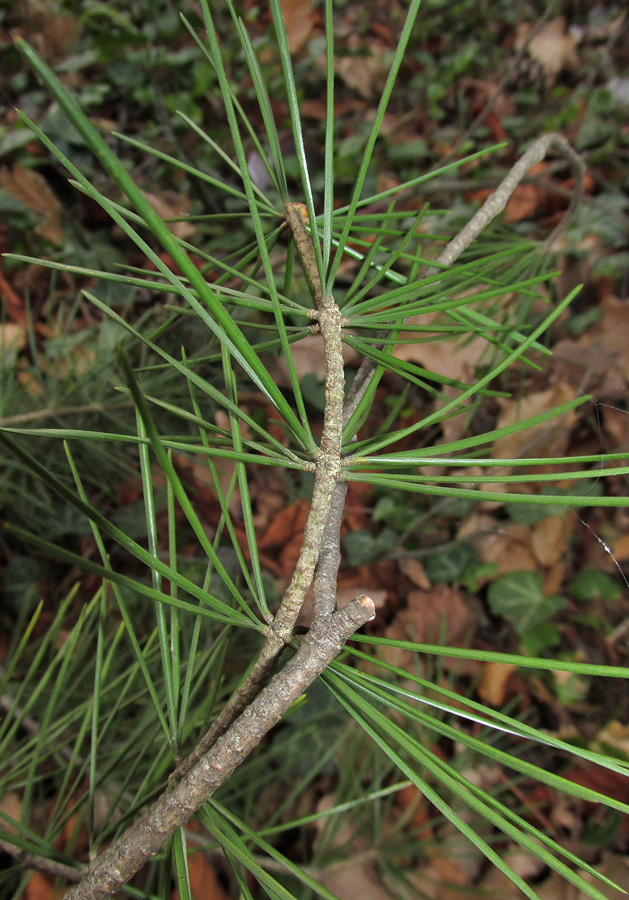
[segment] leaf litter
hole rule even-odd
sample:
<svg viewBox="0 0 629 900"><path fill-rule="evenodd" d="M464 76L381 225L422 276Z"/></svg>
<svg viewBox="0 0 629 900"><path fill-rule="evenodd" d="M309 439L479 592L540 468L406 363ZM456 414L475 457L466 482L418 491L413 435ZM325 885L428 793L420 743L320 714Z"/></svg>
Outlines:
<svg viewBox="0 0 629 900"><path fill-rule="evenodd" d="M367 590L379 601L381 634L402 639L499 650L517 648L517 635L492 621L477 594L498 577L517 571L540 575L544 597L560 592L569 603L558 619L564 650L572 647L581 658L608 659L610 649L596 629L574 618L569 583L582 562L610 573L622 585L623 597L600 613L599 628L620 627L629 615L629 600L622 562L629 559L629 523L614 513L581 515L571 510L530 523L515 521L490 496L458 522L440 520L426 539L436 548L443 535L472 543L481 563L494 565L491 574L479 575L473 592L460 583L442 584L430 580L420 552L393 553L393 561L376 560L341 573L341 597ZM622 453L629 439L629 416L625 407L629 360L627 303L589 269L585 289L585 310L598 309L599 319L575 337L562 325L552 337L553 358L543 378L527 385L520 399L497 401L497 427L550 408L585 391L594 401L532 432L505 437L492 448L496 459L590 450L594 445ZM450 659L443 665L448 684L464 696L475 694L497 709L509 701L524 715L535 709L556 729L581 734L584 718L591 718L588 738L627 757L627 698L617 708L563 707L563 721L554 720L556 699L508 665ZM432 812L415 790L399 791L389 825L395 827L395 817L407 815L407 829L421 836L427 848L424 861L407 873L427 896L437 900L468 897L471 889L505 899L520 895L495 869L485 872L471 853L464 853L443 824L428 825ZM256 510L263 564L278 580L289 578L308 510L305 499L289 500L295 486L278 483L264 470L257 485ZM369 115L386 69L386 25L375 21L365 38L348 32L346 52L337 62L337 73L352 99L340 98L338 107L363 119ZM583 47L562 16L551 21L527 42L530 30L518 26L514 46L539 67L546 91L562 77L579 76ZM61 246L65 239L63 207L43 175L16 163L0 171L0 187L39 218L34 232L53 245ZM343 899L387 900L393 895L383 886L377 856L348 823L337 842L350 849L348 866L323 872L324 883ZM397 355L455 379L470 380L481 351L473 340L466 343L399 345ZM545 815L581 843L592 809L549 793L541 799L527 782L519 788L524 804ZM526 185L516 191L505 213L512 224L554 215L555 201L543 182L552 175L542 163ZM314 4L282 0L291 52L305 54L322 27ZM506 135L501 121L514 111L507 90L489 79L485 85L469 81L463 86L481 114L497 91L502 97L486 123L498 141ZM612 839L616 854L604 849L596 855L604 872L629 890L626 825ZM14 278L4 290L15 326L3 325L3 355L24 353L25 308L16 311ZM365 494L350 497L344 520L345 532L369 529L374 498ZM185 195L146 189L154 205L172 219L187 211ZM540 900L576 900L580 896L553 874L536 885ZM316 372L321 358L314 342L299 344L295 352L300 375ZM191 471L208 523L216 522L218 505L210 484ZM618 796L627 786L617 779L601 785L587 766L568 777ZM541 879L534 859L507 847L511 862L526 878ZM444 155L449 138L430 125L422 138ZM448 421L437 440L451 440L464 434L464 417ZM415 140L422 123L398 129L394 120L389 126L401 143ZM43 900L54 896L52 885L34 880L29 897ZM414 664L409 654L397 650L388 661L410 672ZM320 99L305 99L313 120L324 116ZM490 784L497 776L477 767L467 773ZM41 36L58 34L52 19L40 31ZM207 888L212 873L204 868L197 882ZM598 258L608 252L596 239L591 247ZM469 190L465 200L477 203L482 193ZM352 3L344 14L349 23L357 8ZM620 477L616 489L626 493L626 477ZM333 804L333 793L319 802ZM76 362L89 367L93 358Z"/></svg>

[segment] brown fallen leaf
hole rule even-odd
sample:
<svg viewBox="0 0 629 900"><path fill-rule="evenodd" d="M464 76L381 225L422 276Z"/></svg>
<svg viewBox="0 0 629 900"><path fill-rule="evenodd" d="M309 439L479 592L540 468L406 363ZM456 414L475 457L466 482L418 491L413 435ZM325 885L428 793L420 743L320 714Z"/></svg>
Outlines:
<svg viewBox="0 0 629 900"><path fill-rule="evenodd" d="M548 516L540 520L532 529L531 545L537 560L541 565L550 566L558 562L566 551L569 540L574 530L577 519L572 515L564 514Z"/></svg>
<svg viewBox="0 0 629 900"><path fill-rule="evenodd" d="M258 541L258 546L261 551L264 564L277 574L286 579L290 579L300 553L304 530L310 507L309 503L304 499L300 499L286 508L281 510L272 519L265 533Z"/></svg>
<svg viewBox="0 0 629 900"><path fill-rule="evenodd" d="M8 320L17 323L25 329L28 323L28 318L24 301L13 288L0 269L0 298L2 298L4 314Z"/></svg>
<svg viewBox="0 0 629 900"><path fill-rule="evenodd" d="M427 591L430 587L430 580L426 574L425 569L419 560L408 558L403 558L398 561L398 567L403 574L418 587Z"/></svg>
<svg viewBox="0 0 629 900"><path fill-rule="evenodd" d="M543 591L544 595L549 596L560 592L565 582L567 565L567 561L563 559L551 565L549 569L545 572L543 579Z"/></svg>
<svg viewBox="0 0 629 900"><path fill-rule="evenodd" d="M335 58L335 71L349 87L355 90L365 99L370 99L383 86L389 66L389 55L388 48L379 42L372 39L367 45L362 41L358 35L351 34L348 40L348 49L352 51L352 55L340 56ZM359 55L361 50L365 50L368 55Z"/></svg>
<svg viewBox="0 0 629 900"><path fill-rule="evenodd" d="M527 183L518 185L513 192L505 208L505 218L507 222L512 223L523 221L532 218L547 206L550 192L537 184ZM543 162L531 167L528 173L528 177L539 175L548 169L548 164Z"/></svg>
<svg viewBox="0 0 629 900"><path fill-rule="evenodd" d="M304 46L311 34L315 23L315 12L312 0L280 0L289 50L292 55Z"/></svg>
<svg viewBox="0 0 629 900"><path fill-rule="evenodd" d="M555 416L548 421L533 425L524 430L498 439L493 446L493 458L545 457L565 454L571 429L577 419L577 413L572 410L559 417ZM545 390L530 393L519 399L499 399L501 411L495 427L502 428L548 411L575 398L577 391L573 385L560 381Z"/></svg>
<svg viewBox="0 0 629 900"><path fill-rule="evenodd" d="M54 887L54 878L35 871L30 878L27 883L23 894L24 900L61 900L67 891L67 887Z"/></svg>
<svg viewBox="0 0 629 900"><path fill-rule="evenodd" d="M301 524L302 533L309 508L308 500L300 499L278 512L271 521L264 534L259 538L258 545L259 549L265 550L280 548L290 541Z"/></svg>
<svg viewBox="0 0 629 900"><path fill-rule="evenodd" d="M380 883L373 863L366 857L369 847L365 838L357 835L355 830L349 821L345 821L334 833L331 843L326 842L325 847L326 852L335 847L343 847L343 854L345 858L341 861L329 864L317 873L317 879L322 886L342 900L396 900ZM323 812L332 807L336 801L334 795L326 795L318 802L317 811ZM314 824L319 832L314 846L321 845L325 830L326 819L323 817Z"/></svg>
<svg viewBox="0 0 629 900"><path fill-rule="evenodd" d="M497 565L497 575L513 571L530 570L537 571L537 563L531 547L530 528L520 523L501 523L499 528L495 532L482 535L476 539L474 543L483 562L491 562Z"/></svg>
<svg viewBox="0 0 629 900"><path fill-rule="evenodd" d="M607 353L617 353L623 361L625 378L629 378L629 341L627 337L629 333L629 310L626 303L614 296L610 295L604 298L600 305L601 319L586 332L587 342L599 342Z"/></svg>
<svg viewBox="0 0 629 900"><path fill-rule="evenodd" d="M612 549L613 556L618 560L624 560L629 559L629 534L625 534L616 541L613 546Z"/></svg>
<svg viewBox="0 0 629 900"><path fill-rule="evenodd" d="M221 885L216 872L210 862L206 853L202 852L188 853L187 861L191 896L204 900L229 900L229 895ZM186 831L198 834L203 834L204 830L200 823L193 820L186 827ZM179 892L176 888L171 891L171 900L179 900ZM191 842L187 840L188 851L193 846Z"/></svg>
<svg viewBox="0 0 629 900"><path fill-rule="evenodd" d="M45 179L40 173L32 169L28 169L16 163L10 171L7 167L0 168L0 188L10 194L38 216L39 224L35 226L35 232L52 243L58 246L64 243L64 231L61 223L62 217L62 206Z"/></svg>
<svg viewBox="0 0 629 900"><path fill-rule="evenodd" d="M188 239L196 234L197 228L192 222L184 221L171 222L167 220L185 217L188 213L189 207L189 200L185 195L170 191L165 191L159 195L149 192L144 192L145 197L158 215L162 218L173 235L182 240Z"/></svg>
<svg viewBox="0 0 629 900"><path fill-rule="evenodd" d="M323 347L323 340L320 334L313 334L292 345L291 355L298 380L309 374L315 374L319 380L323 381L326 372L326 368ZM290 386L290 380L288 367L283 356L269 360L269 369L276 383L281 386ZM357 360L358 356L356 351L344 344L343 349L343 359L345 366Z"/></svg>
<svg viewBox="0 0 629 900"><path fill-rule="evenodd" d="M460 590L446 585L437 584L427 591L417 590L409 592L407 599L407 608L400 611L396 617L397 622L401 623L408 639L422 643L439 643L455 646L461 643L467 643L478 621L480 610L470 597L464 596Z"/></svg>
<svg viewBox="0 0 629 900"><path fill-rule="evenodd" d="M614 748L629 758L629 725L622 723L617 720L613 720L604 726L597 734L595 740L597 744Z"/></svg>
<svg viewBox="0 0 629 900"><path fill-rule="evenodd" d="M18 828L11 823L11 821L20 822L23 811L22 801L18 793L14 791L10 791L0 796L0 813L2 813L3 828L10 834L18 834Z"/></svg>
<svg viewBox="0 0 629 900"><path fill-rule="evenodd" d="M505 702L508 695L507 687L510 680L517 670L517 665L500 662L488 662L483 669L483 674L477 688L478 693L483 702L495 707L501 707Z"/></svg>
<svg viewBox="0 0 629 900"><path fill-rule="evenodd" d="M15 360L17 355L26 345L27 339L26 328L24 325L7 322L0 325L0 361L2 361L3 367L8 369L7 360Z"/></svg>
<svg viewBox="0 0 629 900"><path fill-rule="evenodd" d="M559 16L545 24L531 40L527 48L527 55L542 67L548 81L552 83L558 74L565 69L578 69L580 62L576 49L579 40L575 35L566 33L566 20L564 16ZM516 50L520 50L524 45L532 26L527 23L521 23L518 27L515 45Z"/></svg>
<svg viewBox="0 0 629 900"><path fill-rule="evenodd" d="M422 842L431 840L434 835L434 829L432 823L434 815L434 809L417 787L411 783L400 789L395 796L395 803L407 818L407 827L414 831L414 839Z"/></svg>
<svg viewBox="0 0 629 900"><path fill-rule="evenodd" d="M421 341L415 332L402 332L400 337L406 339L414 339L412 343L395 345L394 354L399 359L416 363L439 375L468 382L483 355L487 350L487 342L481 337L475 337L464 342L460 338L435 341ZM436 315L413 316L407 320L410 325L433 325L438 332Z"/></svg>

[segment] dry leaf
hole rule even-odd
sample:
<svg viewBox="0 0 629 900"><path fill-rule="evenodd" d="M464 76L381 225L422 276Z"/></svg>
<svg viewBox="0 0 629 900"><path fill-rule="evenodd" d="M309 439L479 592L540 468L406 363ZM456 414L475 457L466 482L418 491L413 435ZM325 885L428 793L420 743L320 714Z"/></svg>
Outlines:
<svg viewBox="0 0 629 900"><path fill-rule="evenodd" d="M393 625L397 632L400 628L405 638L421 643L440 643L453 646L468 642L478 620L480 610L473 598L464 596L461 591L446 585L436 585L429 591L418 590L409 592L407 599L407 607L399 612L387 630L387 636L393 636L390 632Z"/></svg>
<svg viewBox="0 0 629 900"><path fill-rule="evenodd" d="M398 359L418 363L427 369L440 375L468 382L483 355L487 350L487 342L480 336L464 342L459 338L450 340L446 339L438 341L421 341L416 332L404 332L399 336L405 339L413 339L413 343L396 345L393 353ZM432 315L414 316L408 319L408 324L419 325L434 325L437 331L436 321L438 316Z"/></svg>
<svg viewBox="0 0 629 900"><path fill-rule="evenodd" d="M298 379L302 379L306 374L315 374L319 380L323 381L326 373L326 367L323 349L323 337L319 334L313 334L294 344L291 349L291 355ZM269 370L277 384L281 386L287 386L291 383L286 362L283 356L269 362ZM345 366L357 360L358 356L357 352L343 343L343 359Z"/></svg>
<svg viewBox="0 0 629 900"><path fill-rule="evenodd" d="M599 872L619 886L624 892L629 892L629 859L626 855L624 856L603 851L602 860L596 867ZM600 887L600 882L595 879L590 873L583 873L584 879L590 884L594 884ZM627 896L611 889L607 889L610 900L615 897ZM587 895L583 894L584 900Z"/></svg>
<svg viewBox="0 0 629 900"><path fill-rule="evenodd" d="M614 544L612 550L613 556L618 560L624 560L629 559L629 533L619 538Z"/></svg>
<svg viewBox="0 0 629 900"><path fill-rule="evenodd" d="M624 362L624 376L629 379L629 309L628 304L613 296L606 296L600 304L601 318L587 333L588 340L599 342L603 347L606 353L617 353Z"/></svg>
<svg viewBox="0 0 629 900"><path fill-rule="evenodd" d="M577 341L565 339L558 342L553 349L553 365L557 376L566 379L597 399L611 400L626 397L626 379L624 375L626 365L620 353L606 349L602 341L592 337L591 329ZM613 410L607 408L604 422L607 427L609 417L607 413ZM626 425L626 414L623 410L622 415L623 425Z"/></svg>
<svg viewBox="0 0 629 900"><path fill-rule="evenodd" d="M629 309L626 303L610 295L602 300L599 307L601 314L600 320L586 331L577 341L561 340L554 348L555 367L558 374L570 380L595 397L608 400L626 398L626 381L629 377ZM610 421L614 410L610 410ZM626 414L622 415L626 424Z"/></svg>
<svg viewBox="0 0 629 900"><path fill-rule="evenodd" d="M441 876L449 890L440 894L440 898L469 898L470 885L477 879L484 862L483 852L471 843L454 825L449 822L439 832L439 844L440 856L431 857L431 864ZM462 806L461 802L455 800L451 802L461 819L474 828L479 837L486 839L490 836L492 825L487 821L474 821L474 815L469 808ZM459 893L456 886L465 886L466 890Z"/></svg>
<svg viewBox="0 0 629 900"><path fill-rule="evenodd" d="M540 209L544 209L548 201L550 192L536 184L518 184L509 199L505 208L505 220L510 223L522 221L533 217ZM531 167L528 173L528 178L540 174L548 169L548 164L543 161Z"/></svg>
<svg viewBox="0 0 629 900"><path fill-rule="evenodd" d="M68 58L70 45L79 37L81 29L80 17L61 13L57 4L53 4L45 0L23 0L13 5L11 11L17 31L28 39L45 61L52 65Z"/></svg>
<svg viewBox="0 0 629 900"><path fill-rule="evenodd" d="M310 506L306 499L301 499L282 510L272 519L265 533L258 542L259 549L264 552L264 562L275 573L287 579L291 577L300 554L305 526L308 517Z"/></svg>
<svg viewBox="0 0 629 900"><path fill-rule="evenodd" d="M629 803L629 779L623 774L598 767L593 764L588 765L584 763L583 765L576 767L571 771L564 773L564 777L576 784L599 792L625 804Z"/></svg>
<svg viewBox="0 0 629 900"><path fill-rule="evenodd" d="M596 738L597 743L615 748L620 751L627 757L629 757L629 726L618 721L612 721L597 733Z"/></svg>
<svg viewBox="0 0 629 900"><path fill-rule="evenodd" d="M577 520L571 515L561 514L545 517L536 524L532 531L531 545L539 564L549 566L559 562L565 551Z"/></svg>
<svg viewBox="0 0 629 900"><path fill-rule="evenodd" d="M543 591L544 595L549 596L554 594L560 592L565 581L566 575L566 562L562 560L550 566L552 567L545 573L543 580ZM577 520L574 516L570 516L574 524Z"/></svg>
<svg viewBox="0 0 629 900"><path fill-rule="evenodd" d="M280 0L290 53L294 54L307 42L312 32L315 20L315 13L312 0Z"/></svg>
<svg viewBox="0 0 629 900"><path fill-rule="evenodd" d="M414 840L425 841L431 840L434 834L433 823L433 809L425 797L412 782L395 793L396 806L399 806L407 817L407 827L414 830Z"/></svg>
<svg viewBox="0 0 629 900"><path fill-rule="evenodd" d="M604 428L605 434L609 436L612 443L608 450L613 451L629 444L629 417L624 409L620 409L606 405L604 419Z"/></svg>
<svg viewBox="0 0 629 900"><path fill-rule="evenodd" d="M319 871L317 880L325 888L333 893L341 900L394 900L393 896L379 883L374 866L364 855L369 848L365 839L358 836L349 821L345 821L334 833L331 847L343 847L346 858L340 862L331 864ZM318 802L317 811L322 812L332 807L336 801L334 795L326 795ZM314 844L319 842L327 820L323 816L314 824L320 833ZM326 850L331 846L326 842Z"/></svg>
<svg viewBox="0 0 629 900"><path fill-rule="evenodd" d="M40 360L41 369L49 375L62 381L84 375L90 371L96 361L96 352L94 348L83 344L78 344L72 348L69 355L52 359L46 358L42 353Z"/></svg>
<svg viewBox="0 0 629 900"><path fill-rule="evenodd" d="M495 707L501 707L507 698L507 685L513 673L517 671L517 667L513 664L498 662L490 662L485 665L482 677L477 689L480 696L483 702Z"/></svg>
<svg viewBox="0 0 629 900"><path fill-rule="evenodd" d="M403 558L398 561L398 566L401 572L418 587L427 591L430 587L430 581L423 566L418 560L410 558Z"/></svg>
<svg viewBox="0 0 629 900"><path fill-rule="evenodd" d="M487 342L481 337L475 337L468 341L463 342L460 338L435 341L422 341L417 332L403 332L400 337L414 342L396 345L392 354L400 359L418 364L436 374L469 383L473 380L475 370L487 350ZM469 411L464 409L457 415L448 417L441 424L444 441L458 440L469 423ZM431 325L438 331L438 316L434 314L410 317L408 323L414 325ZM442 406L449 400L459 395L460 391L453 387L445 386L441 389L445 399L436 401L435 408Z"/></svg>
<svg viewBox="0 0 629 900"><path fill-rule="evenodd" d="M61 222L62 208L60 203L43 176L39 173L32 169L27 169L16 163L10 172L5 166L0 169L0 187L37 215L40 221L35 228L36 233L57 246L64 242L64 234Z"/></svg>
<svg viewBox="0 0 629 900"><path fill-rule="evenodd" d="M53 887L53 878L36 871L29 880L24 890L23 896L24 900L60 900L67 892L67 887Z"/></svg>
<svg viewBox="0 0 629 900"><path fill-rule="evenodd" d="M307 500L301 499L281 510L272 520L265 533L258 541L258 545L261 550L275 549L282 547L291 540L297 530L302 530L309 511L309 504Z"/></svg>
<svg viewBox="0 0 629 900"><path fill-rule="evenodd" d="M211 864L206 853L202 852L188 852L187 863L191 890L190 895L194 898L205 900L229 900L229 895L221 885L215 870ZM186 831L201 834L207 833L197 821L191 821L186 826ZM179 891L175 888L171 893L171 900L179 900ZM195 848L193 842L186 840L188 851Z"/></svg>
<svg viewBox="0 0 629 900"><path fill-rule="evenodd" d="M154 210L160 217L174 236L182 240L188 239L195 235L197 230L194 224L188 221L169 222L168 220L184 217L188 214L189 206L189 201L187 197L172 191L165 191L159 195L149 192L144 192L144 195Z"/></svg>
<svg viewBox="0 0 629 900"><path fill-rule="evenodd" d="M566 33L566 21L564 16L560 16L545 24L541 29L531 40L527 49L528 56L541 66L548 80L552 82L563 69L575 69L579 67L580 61L576 51L578 40L574 35ZM522 23L518 28L515 47L518 51L523 47L532 27L528 24Z"/></svg>
<svg viewBox="0 0 629 900"><path fill-rule="evenodd" d="M538 457L565 455L570 430L576 421L577 413L573 409L559 417L555 416L548 421L535 425L497 440L493 447L493 457L497 459L503 458ZM548 411L573 399L577 392L573 385L561 381L546 390L529 394L519 399L503 399L498 401L502 409L495 428L502 428Z"/></svg>
<svg viewBox="0 0 629 900"><path fill-rule="evenodd" d="M494 562L497 566L497 575L508 572L526 570L537 571L537 563L531 548L530 528L520 523L501 523L500 530L493 533L482 535L474 541L476 547L483 562Z"/></svg>
<svg viewBox="0 0 629 900"><path fill-rule="evenodd" d="M253 517L253 522L256 533L265 532L274 516L287 506L287 500L288 486L282 473L270 467L261 466L251 475L250 492L252 502L255 506L255 513Z"/></svg>
<svg viewBox="0 0 629 900"><path fill-rule="evenodd" d="M4 794L0 799L0 811L3 815L2 819L3 827L9 834L18 834L18 829L12 825L11 820L19 822L21 818L23 809L21 797L15 791L11 791Z"/></svg>
<svg viewBox="0 0 629 900"><path fill-rule="evenodd" d="M389 67L387 48L374 40L365 45L357 35L351 34L348 40L348 48L352 51L366 50L369 55L360 55L354 51L351 55L335 57L335 71L345 82L347 86L355 90L365 99L369 99L381 88Z"/></svg>
<svg viewBox="0 0 629 900"><path fill-rule="evenodd" d="M17 323L25 328L28 323L28 318L23 300L13 288L0 269L0 298L2 298L2 305L6 319Z"/></svg>
<svg viewBox="0 0 629 900"><path fill-rule="evenodd" d="M23 325L12 323L0 324L0 363L5 367L13 364L17 355L26 345L26 329Z"/></svg>

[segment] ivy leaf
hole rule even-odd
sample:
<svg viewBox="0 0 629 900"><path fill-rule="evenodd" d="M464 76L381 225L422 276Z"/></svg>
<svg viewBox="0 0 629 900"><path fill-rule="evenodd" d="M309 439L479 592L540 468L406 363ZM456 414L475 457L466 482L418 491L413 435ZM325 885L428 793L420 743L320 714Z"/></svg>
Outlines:
<svg viewBox="0 0 629 900"><path fill-rule="evenodd" d="M544 596L542 589L542 579L538 573L529 571L508 572L496 579L490 586L488 592L488 602L491 613L502 616L510 621L517 633L521 635L542 624L546 624L552 616L564 607L564 600L557 596Z"/></svg>
<svg viewBox="0 0 629 900"><path fill-rule="evenodd" d="M365 530L348 533L344 540L344 547L347 562L349 566L357 566L375 561L379 557L385 556L397 545L399 538L395 532L389 529L385 530L376 536Z"/></svg>
<svg viewBox="0 0 629 900"><path fill-rule="evenodd" d="M579 573L571 582L570 589L575 600L583 602L602 601L614 602L620 600L623 592L610 576L603 572L592 569L586 569Z"/></svg>
<svg viewBox="0 0 629 900"><path fill-rule="evenodd" d="M424 565L426 573L430 580L441 583L451 584L461 581L468 568L476 561L476 552L471 545L463 543L444 551L430 555L425 561Z"/></svg>

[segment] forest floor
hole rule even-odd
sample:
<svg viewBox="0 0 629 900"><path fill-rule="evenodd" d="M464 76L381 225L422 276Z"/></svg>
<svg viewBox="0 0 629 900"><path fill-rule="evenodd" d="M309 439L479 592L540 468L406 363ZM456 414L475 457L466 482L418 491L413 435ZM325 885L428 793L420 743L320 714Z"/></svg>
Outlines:
<svg viewBox="0 0 629 900"><path fill-rule="evenodd" d="M563 134L588 164L585 195L572 225L554 249L559 272L547 294L552 301L582 283L581 293L549 333L550 361L516 388L513 398L486 407L487 429L543 412L583 392L592 399L534 436L537 456L629 452L629 31L623 4L560 3L540 11L541 3L475 2L425 4L376 151L371 187L380 191L467 154L499 144L499 148L403 201L414 211L426 202L443 211L440 227L452 234L492 191L529 142L549 130ZM346 508L340 601L367 590L378 604L377 635L514 653L522 647L517 620L496 614L514 572L534 602L559 597L527 652L595 663L629 664L629 513L623 508L511 510L490 502L460 506L421 503L352 483ZM218 163L192 130L182 131L175 109L207 125L218 109L214 86L170 3L133 4L41 3L29 0L0 17L0 249L91 267L139 264L136 255L91 200L71 189L57 166L16 116L15 106L27 113L103 187L103 176L12 48L12 36L20 33L54 66L104 132L122 131L215 171ZM109 390L112 375L99 367L99 351L108 339L97 314L79 295L96 280L0 259L0 376L7 381L0 402L0 425L84 423ZM626 685L571 675L527 676L513 665L446 659L439 678L462 693L524 716L552 733L629 758L629 696ZM350 184L382 90L404 9L397 0L337 3L338 192ZM629 889L629 822L523 782L519 799L530 815ZM314 172L322 158L325 112L322 10L311 0L282 0L308 137L307 152ZM264 469L252 482L262 562L278 586L290 578L309 505L293 485ZM564 164L548 158L532 170L508 203L502 224L533 238L545 238L566 210L574 181ZM210 192L196 197L160 162L120 146L135 178L165 219L221 210ZM4 620L26 592L51 603L76 575L1 547ZM436 843L430 871L459 885L433 889L423 874L422 889L435 900L451 900L494 889L474 855L462 855L454 837ZM445 376L469 382L478 358L478 345L405 344L399 354ZM280 70L268 37L270 20L264 5L245 0L242 13L260 54L278 122L288 121L288 105L279 93ZM382 900L390 896L362 862L357 869L329 875L326 884L343 899ZM627 779L582 767L563 774L629 803ZM144 315L151 299L113 284L100 296L132 321ZM238 225L227 235L212 225L178 223L183 237L221 249L239 242ZM430 811L411 790L397 799L397 811L417 833L431 836ZM316 410L321 368L304 342L295 349L295 365ZM3 517L31 526L21 502L25 485L7 474L0 493ZM136 482L125 466L108 497L135 516ZM542 900L580 897L544 873L541 862L532 877ZM526 455L532 435L514 435L492 450L496 458ZM61 509L45 537L80 541ZM252 89L237 57L232 72L244 105L251 105ZM382 382L378 402L383 421L397 388L394 377ZM462 437L466 421L458 417L435 439ZM216 509L210 489L198 486L198 508ZM48 900L46 881L34 885L29 900ZM618 476L606 489L626 495L627 478ZM488 784L501 773L485 770L477 775ZM218 143L227 132L221 120L213 132ZM403 650L388 661L405 666Z"/></svg>

